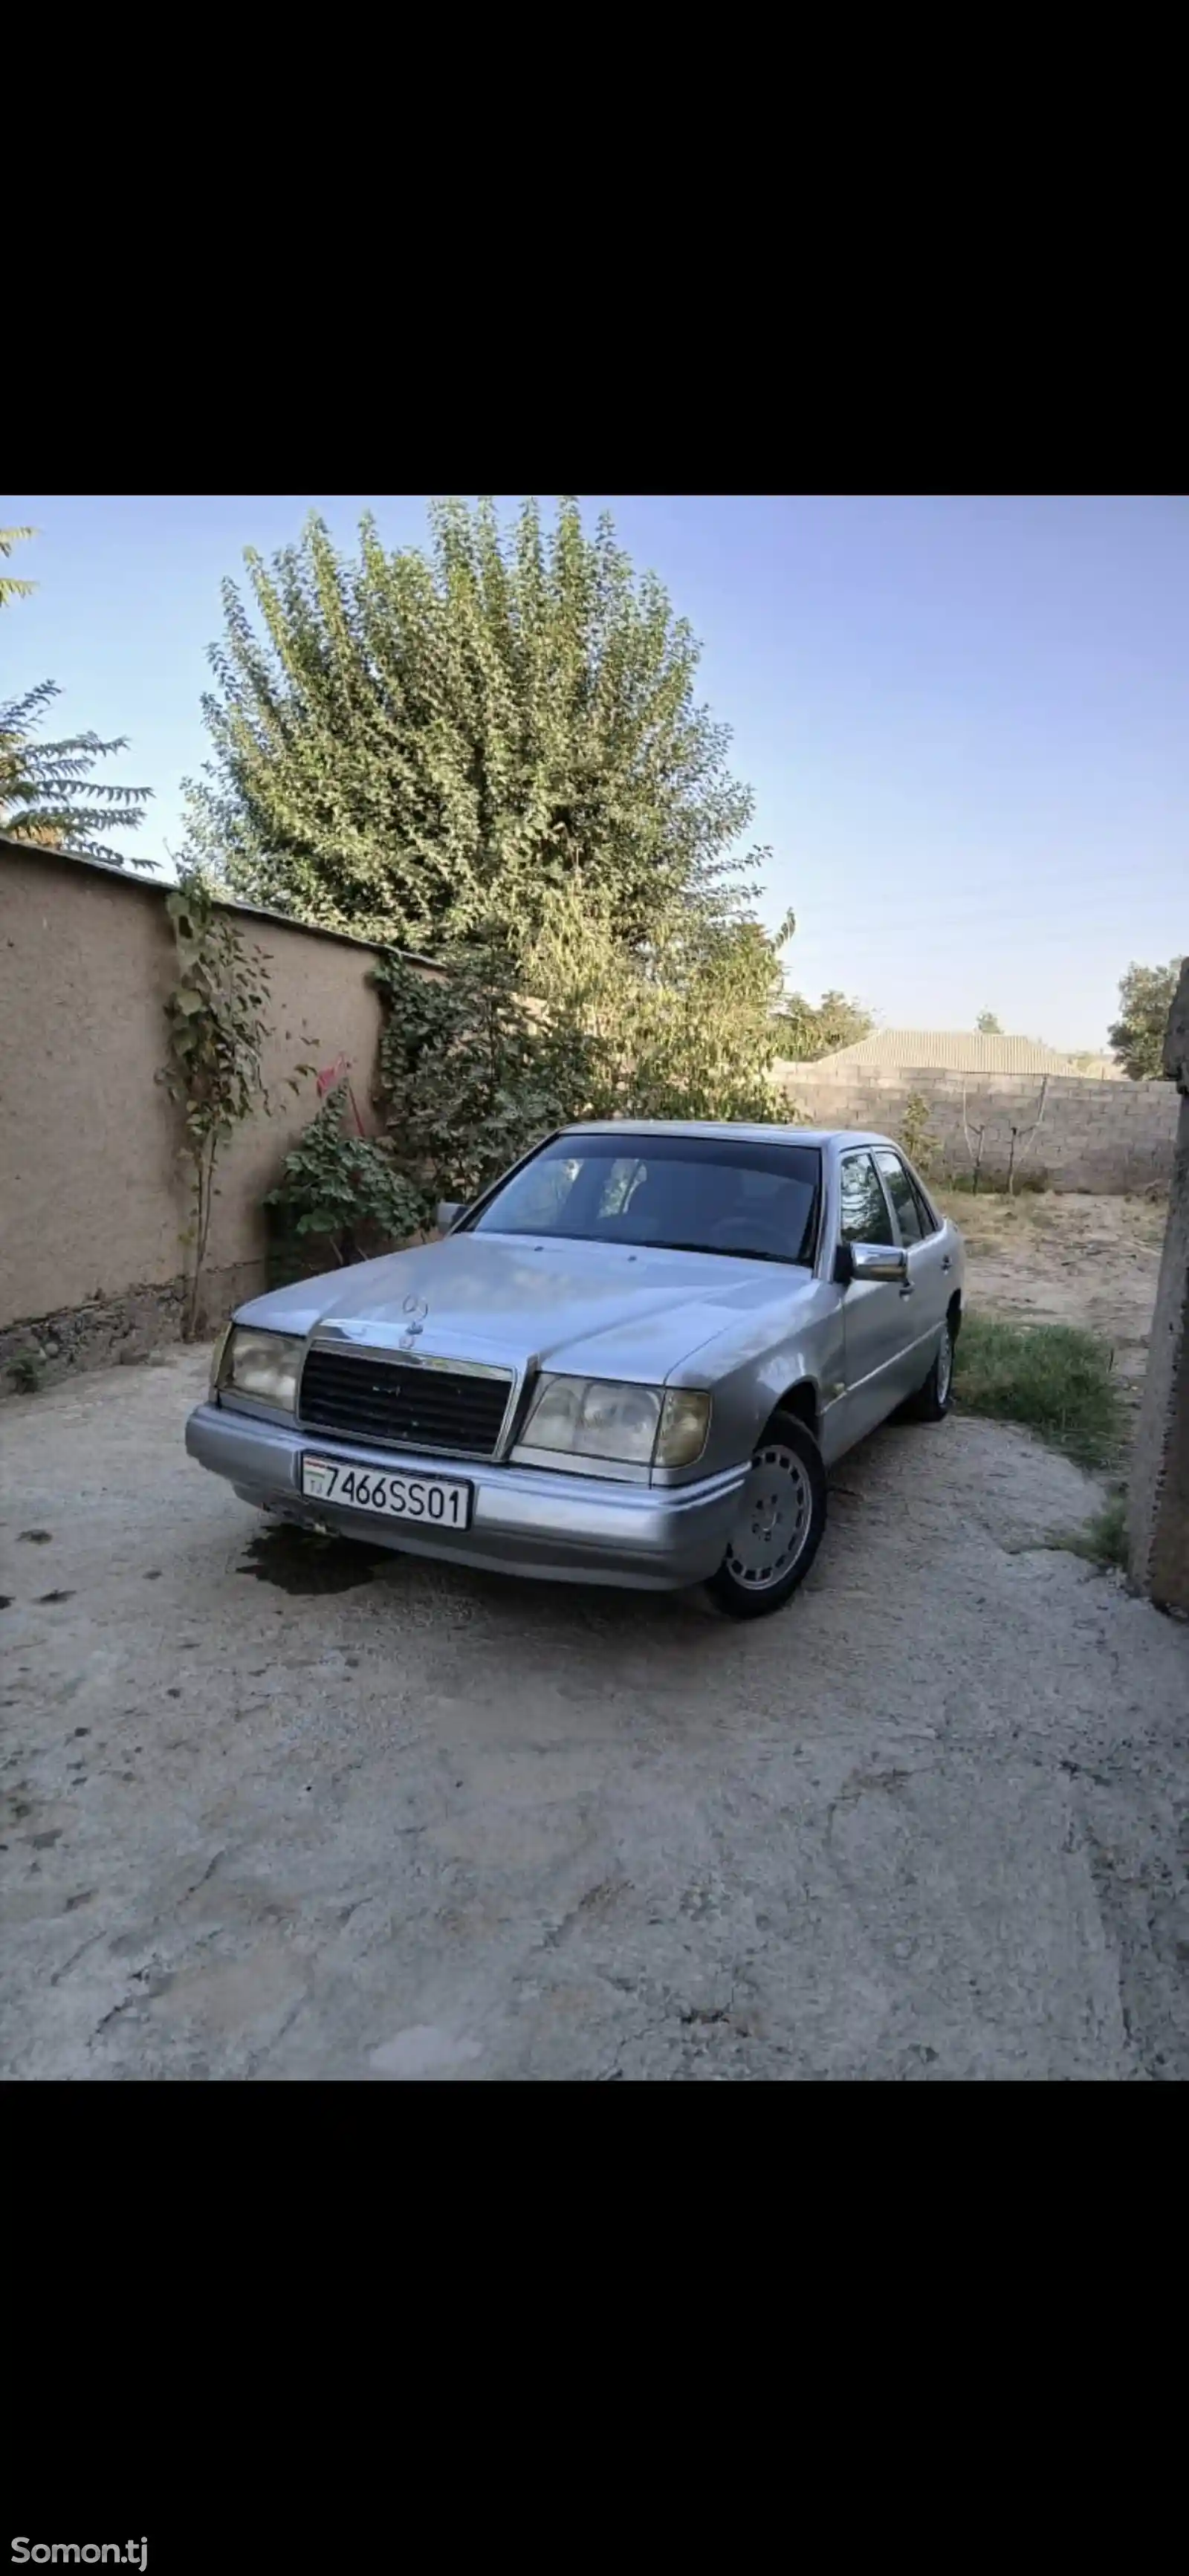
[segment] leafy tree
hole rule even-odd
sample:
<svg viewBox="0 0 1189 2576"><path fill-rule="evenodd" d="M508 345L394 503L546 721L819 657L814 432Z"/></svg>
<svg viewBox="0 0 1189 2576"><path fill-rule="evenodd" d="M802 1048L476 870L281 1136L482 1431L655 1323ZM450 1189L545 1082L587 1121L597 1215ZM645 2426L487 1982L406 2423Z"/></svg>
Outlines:
<svg viewBox="0 0 1189 2576"><path fill-rule="evenodd" d="M442 953L447 972L432 978L397 954L388 956L376 977L385 1005L378 1092L393 1167L416 1192L415 1224L429 1225L441 1197L473 1198L546 1133L574 1118L625 1115L789 1120L770 1078L777 1043L772 1001L779 979L778 950L754 924L687 923L644 959L627 950L615 933L613 899L563 889L551 901L523 966L512 942L494 936L457 941Z"/></svg>
<svg viewBox="0 0 1189 2576"><path fill-rule="evenodd" d="M19 697L0 704L0 833L23 843L57 847L123 867L125 856L102 837L112 829L138 829L151 789L120 787L92 777L96 762L128 747L124 736L104 743L93 732L44 743L33 739L46 707L61 691L48 679ZM0 604L28 595L38 586L31 581L0 575ZM32 528L0 529L0 561L10 560L14 544L34 535Z"/></svg>
<svg viewBox="0 0 1189 2576"><path fill-rule="evenodd" d="M386 1010L380 1048L378 1096L397 1166L417 1193L418 1223L431 1224L440 1198L471 1200L549 1129L580 1113L601 1114L607 1102L596 1039L526 998L514 955L507 940L475 937L454 942L443 951L444 974L432 978L397 954L389 955L375 976Z"/></svg>
<svg viewBox="0 0 1189 2576"><path fill-rule="evenodd" d="M1119 984L1119 1018L1107 1033L1111 1050L1131 1080L1161 1079L1163 1042L1177 986L1182 961L1177 958L1164 967L1149 968L1132 962Z"/></svg>
<svg viewBox="0 0 1189 2576"><path fill-rule="evenodd" d="M103 742L92 732L44 743L33 738L44 708L61 690L47 679L18 699L0 705L0 832L19 842L59 848L123 867L124 855L103 837L112 829L133 830L140 826L151 788L118 786L90 776L97 761L127 748L126 736ZM152 864L133 857L133 864Z"/></svg>
<svg viewBox="0 0 1189 2576"><path fill-rule="evenodd" d="M37 586L34 582L7 574L0 574L0 606L15 598L29 596ZM36 532L31 527L0 529L0 561L10 561L15 544L30 540Z"/></svg>
<svg viewBox="0 0 1189 2576"><path fill-rule="evenodd" d="M556 1027L583 1031L588 1049L585 1068L597 1100L590 1113L769 1121L789 1114L776 1098L770 1070L780 1049L774 1005L781 990L779 948L792 930L791 915L772 940L752 921L722 923L679 915L643 956L626 949L616 935L613 903L576 886L553 897L527 960L527 974Z"/></svg>
<svg viewBox="0 0 1189 2576"><path fill-rule="evenodd" d="M990 1035L1003 1035L1002 1025L996 1014L989 1009L983 1009L977 1016L975 1025L978 1033Z"/></svg>
<svg viewBox="0 0 1189 2576"><path fill-rule="evenodd" d="M576 502L564 500L546 537L536 501L526 501L509 536L502 536L492 502L433 504L430 549L386 552L371 517L361 520L358 558L344 562L319 517L269 563L247 550L248 605L233 581L223 583L224 635L210 655L217 686L202 702L213 753L198 782L186 782L191 846L242 897L389 945L434 948L457 936L532 936L551 892L578 883L607 895L618 940L645 945L662 917L683 906L725 921L740 915L755 890L734 851L752 816L752 794L727 771L728 733L693 696L700 647L654 575L635 576L606 515L588 538Z"/></svg>
<svg viewBox="0 0 1189 2576"><path fill-rule="evenodd" d="M824 994L819 1006L810 1005L799 992L786 993L778 1003L779 1033L778 1054L791 1060L814 1061L859 1042L874 1031L874 1016L833 988Z"/></svg>

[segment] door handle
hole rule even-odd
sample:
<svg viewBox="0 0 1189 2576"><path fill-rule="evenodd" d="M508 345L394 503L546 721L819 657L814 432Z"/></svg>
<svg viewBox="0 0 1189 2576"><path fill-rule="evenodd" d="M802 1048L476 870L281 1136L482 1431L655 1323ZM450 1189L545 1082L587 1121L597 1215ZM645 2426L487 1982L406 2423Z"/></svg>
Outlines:
<svg viewBox="0 0 1189 2576"><path fill-rule="evenodd" d="M909 1282L901 1286L898 1293L901 1299L909 1298L914 1292L914 1283Z"/></svg>
<svg viewBox="0 0 1189 2576"><path fill-rule="evenodd" d="M941 1262L941 1267L942 1271L948 1273L952 1267L950 1255L944 1255Z"/></svg>

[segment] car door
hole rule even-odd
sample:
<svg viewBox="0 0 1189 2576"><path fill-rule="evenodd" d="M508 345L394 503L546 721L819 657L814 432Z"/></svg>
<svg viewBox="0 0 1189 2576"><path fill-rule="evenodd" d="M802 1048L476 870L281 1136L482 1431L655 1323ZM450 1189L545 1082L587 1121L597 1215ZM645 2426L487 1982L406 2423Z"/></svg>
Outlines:
<svg viewBox="0 0 1189 2576"><path fill-rule="evenodd" d="M904 1356L911 1293L894 1282L851 1280L842 1297L845 1393L843 1400L846 1447L861 1438L891 1411L904 1393ZM893 1210L870 1148L844 1152L839 1165L839 1243L896 1245L899 1240Z"/></svg>
<svg viewBox="0 0 1189 2576"><path fill-rule="evenodd" d="M902 1304L902 1321L905 1334L906 1392L915 1393L929 1371L952 1290L951 1262L945 1247L944 1233L897 1151L876 1147L874 1157L896 1217L899 1236L907 1251L911 1296Z"/></svg>

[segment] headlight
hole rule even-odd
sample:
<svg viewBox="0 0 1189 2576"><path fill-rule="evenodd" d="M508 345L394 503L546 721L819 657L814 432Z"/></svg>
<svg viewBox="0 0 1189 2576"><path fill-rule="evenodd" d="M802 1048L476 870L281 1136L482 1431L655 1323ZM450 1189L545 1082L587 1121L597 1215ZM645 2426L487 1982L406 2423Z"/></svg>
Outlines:
<svg viewBox="0 0 1189 2576"><path fill-rule="evenodd" d="M265 1330L235 1326L230 1329L222 1356L219 1384L267 1401L289 1411L295 1410L297 1382L305 1347L304 1339Z"/></svg>
<svg viewBox="0 0 1189 2576"><path fill-rule="evenodd" d="M522 1437L524 1445L624 1463L676 1466L691 1463L704 1447L710 1413L710 1397L704 1393L558 1375L544 1377Z"/></svg>

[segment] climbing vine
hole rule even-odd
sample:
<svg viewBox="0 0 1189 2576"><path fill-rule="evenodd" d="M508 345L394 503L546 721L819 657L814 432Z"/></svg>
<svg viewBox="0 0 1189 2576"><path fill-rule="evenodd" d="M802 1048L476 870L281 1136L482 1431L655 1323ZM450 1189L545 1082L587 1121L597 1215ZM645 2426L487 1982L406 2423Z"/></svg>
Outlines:
<svg viewBox="0 0 1189 2576"><path fill-rule="evenodd" d="M263 1072L263 1050L271 1033L265 1016L269 999L269 973L261 949L243 942L237 927L200 873L190 871L167 897L166 907L175 935L177 979L164 1005L168 1028L168 1057L158 1076L181 1113L191 1207L183 1237L191 1256L184 1330L189 1340L199 1330L203 1277L221 1154L237 1128L257 1109L272 1110ZM290 1088L298 1090L304 1065L290 1079Z"/></svg>

